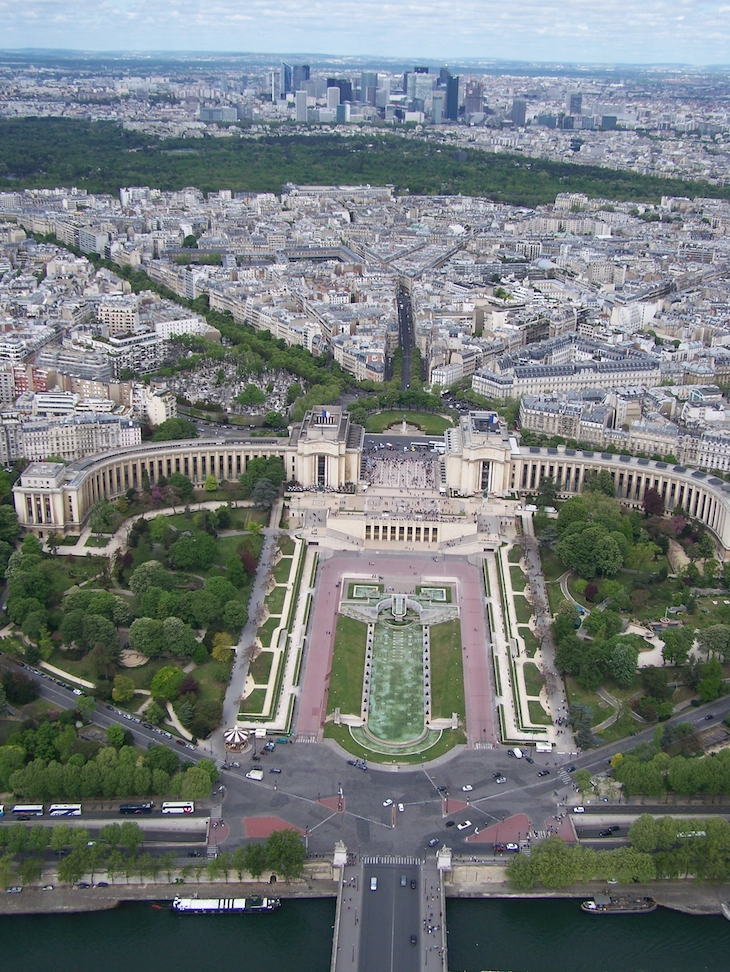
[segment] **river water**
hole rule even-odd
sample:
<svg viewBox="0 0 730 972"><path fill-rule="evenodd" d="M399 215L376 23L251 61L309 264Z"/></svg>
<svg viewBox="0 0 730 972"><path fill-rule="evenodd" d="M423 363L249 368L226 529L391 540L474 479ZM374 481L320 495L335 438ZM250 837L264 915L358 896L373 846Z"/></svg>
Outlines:
<svg viewBox="0 0 730 972"><path fill-rule="evenodd" d="M143 972L152 968L165 972L232 972L329 972L334 899L305 900L285 900L278 913L255 916L194 916L154 910L147 904L125 905L115 911L66 916L0 917L0 972ZM450 969L461 972L496 970L500 972L726 972L730 967L730 923L720 917L692 917L660 909L646 916L590 916L581 912L577 901L459 900L448 903Z"/></svg>

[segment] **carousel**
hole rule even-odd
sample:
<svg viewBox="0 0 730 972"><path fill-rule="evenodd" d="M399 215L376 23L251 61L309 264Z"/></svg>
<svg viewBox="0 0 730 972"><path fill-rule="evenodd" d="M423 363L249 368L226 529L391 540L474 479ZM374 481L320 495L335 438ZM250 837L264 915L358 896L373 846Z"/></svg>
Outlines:
<svg viewBox="0 0 730 972"><path fill-rule="evenodd" d="M226 751L232 753L242 753L248 750L251 746L249 739L250 735L249 731L237 726L224 730L224 742Z"/></svg>

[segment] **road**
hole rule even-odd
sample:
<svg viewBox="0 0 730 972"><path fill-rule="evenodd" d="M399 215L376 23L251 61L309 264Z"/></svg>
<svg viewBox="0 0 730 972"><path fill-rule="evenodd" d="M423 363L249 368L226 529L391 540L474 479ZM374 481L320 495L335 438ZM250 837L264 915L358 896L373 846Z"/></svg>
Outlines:
<svg viewBox="0 0 730 972"><path fill-rule="evenodd" d="M412 357L414 342L414 330L412 306L410 296L405 288L399 287L396 295L399 327L399 343L403 353L402 368L401 391L410 390L411 380Z"/></svg>
<svg viewBox="0 0 730 972"><path fill-rule="evenodd" d="M422 924L420 909L420 868L412 865L385 865L364 865L362 885L362 925L370 932L360 937L359 971L364 972L418 972L421 966L418 944L421 938ZM370 890L372 877L377 880L377 891ZM401 886L401 877L406 878L406 887ZM416 938L415 948L411 943L411 935ZM416 881L416 889L411 887L411 880Z"/></svg>

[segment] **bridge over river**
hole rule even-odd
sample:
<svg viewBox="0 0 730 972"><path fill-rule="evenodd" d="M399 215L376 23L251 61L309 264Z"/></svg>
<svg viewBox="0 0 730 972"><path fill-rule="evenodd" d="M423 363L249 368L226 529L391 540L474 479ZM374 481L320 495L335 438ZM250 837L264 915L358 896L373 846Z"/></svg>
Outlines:
<svg viewBox="0 0 730 972"><path fill-rule="evenodd" d="M425 861L409 857L386 856L361 859L359 863L341 866L331 968L333 972L448 972L447 949L445 890L436 855Z"/></svg>

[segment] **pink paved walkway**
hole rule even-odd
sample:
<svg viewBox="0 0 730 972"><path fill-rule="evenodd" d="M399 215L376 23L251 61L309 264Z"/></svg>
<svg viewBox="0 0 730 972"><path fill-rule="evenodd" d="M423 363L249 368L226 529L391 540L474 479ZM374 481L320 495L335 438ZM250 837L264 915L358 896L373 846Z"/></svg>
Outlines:
<svg viewBox="0 0 730 972"><path fill-rule="evenodd" d="M209 831L208 842L209 846L216 846L224 842L230 835L230 829L228 824L221 820L217 821L211 821Z"/></svg>
<svg viewBox="0 0 730 972"><path fill-rule="evenodd" d="M521 813L509 817L501 823L494 824L480 831L479 835L472 835L466 839L469 844L487 843L517 843L520 839L525 839L532 828L528 815Z"/></svg>
<svg viewBox="0 0 730 972"><path fill-rule="evenodd" d="M304 830L276 816L263 816L259 817L243 817L245 836L248 838L267 838L272 833L276 831L288 829L295 830L301 834L304 834Z"/></svg>
<svg viewBox="0 0 730 972"><path fill-rule="evenodd" d="M440 559L436 563L431 556L412 554L405 556L366 554L361 557L349 553L336 554L320 568L312 615L309 653L304 675L297 728L299 734L320 735L325 721L337 609L341 590L337 585L345 575L382 575L386 591L391 586L397 591L408 591L425 581L453 578L457 579L462 637L468 743L472 746L477 742L497 742L494 723L493 700L490 686L489 661L482 580L478 569L464 562Z"/></svg>

